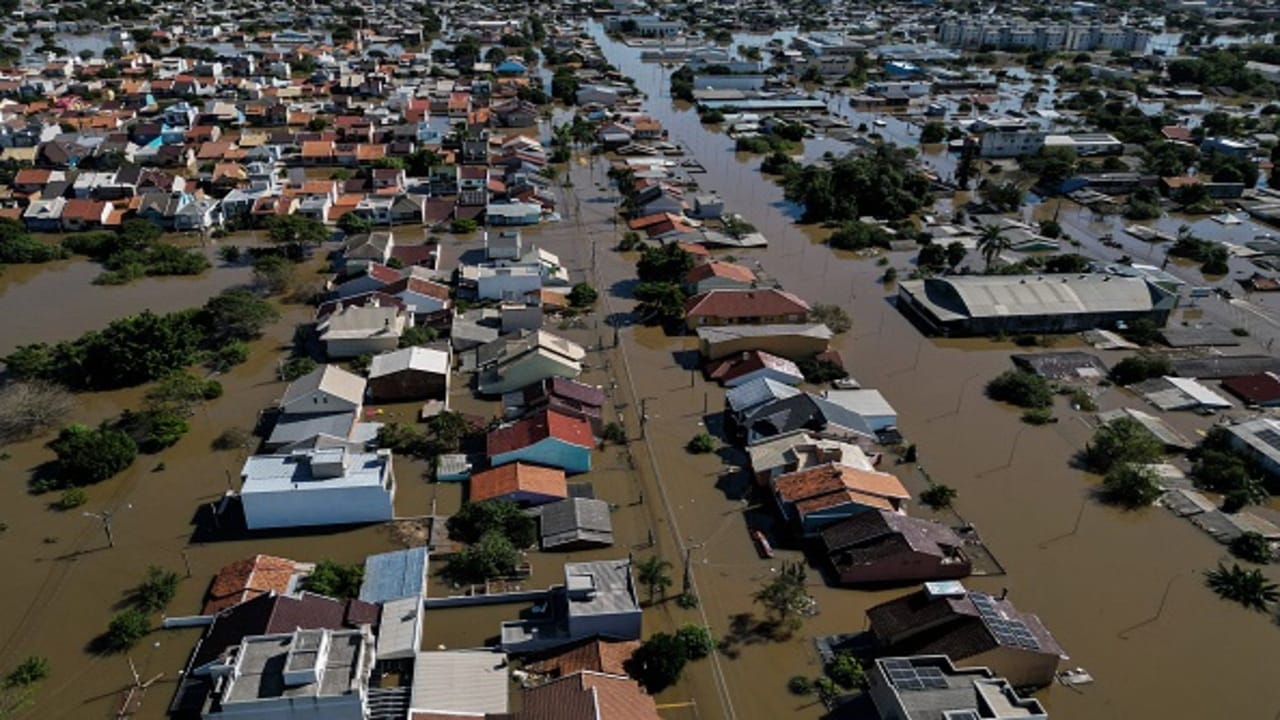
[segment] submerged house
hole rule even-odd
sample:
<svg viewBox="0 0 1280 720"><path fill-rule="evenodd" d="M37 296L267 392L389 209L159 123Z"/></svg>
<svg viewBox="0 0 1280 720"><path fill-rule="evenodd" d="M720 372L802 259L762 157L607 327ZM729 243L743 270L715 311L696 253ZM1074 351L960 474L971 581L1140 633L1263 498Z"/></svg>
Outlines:
<svg viewBox="0 0 1280 720"><path fill-rule="evenodd" d="M778 476L772 483L773 494L783 518L797 525L804 535L815 535L824 527L843 519L878 510L899 514L911 496L897 477L887 473L863 470L835 463L829 463Z"/></svg>
<svg viewBox="0 0 1280 720"><path fill-rule="evenodd" d="M353 453L343 449L325 449L286 454L250 456L241 470L240 498L247 527L251 530L270 528L314 526L391 521L394 515L395 480L389 451L381 450L375 453Z"/></svg>
<svg viewBox="0 0 1280 720"><path fill-rule="evenodd" d="M496 467L509 463L522 462L561 469L568 474L587 472L591 469L591 456L595 443L589 422L550 409L546 409L510 425L491 430L486 439L487 451L491 464Z"/></svg>
<svg viewBox="0 0 1280 720"><path fill-rule="evenodd" d="M962 539L951 529L939 523L880 509L854 515L826 527L820 533L822 552L842 585L905 583L964 578L973 570L971 561L964 551Z"/></svg>

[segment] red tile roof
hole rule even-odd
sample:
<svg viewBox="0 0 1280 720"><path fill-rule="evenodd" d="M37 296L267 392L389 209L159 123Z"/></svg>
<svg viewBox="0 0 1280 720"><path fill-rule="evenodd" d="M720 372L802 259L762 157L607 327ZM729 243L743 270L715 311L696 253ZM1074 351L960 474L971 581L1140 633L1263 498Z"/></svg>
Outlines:
<svg viewBox="0 0 1280 720"><path fill-rule="evenodd" d="M722 261L712 260L712 261L698 265L689 270L685 279L687 283L694 284L715 277L749 284L756 281L756 277L753 271L744 266Z"/></svg>
<svg viewBox="0 0 1280 720"><path fill-rule="evenodd" d="M202 614L210 615L263 594L274 592L280 594L287 592L294 575L300 572L299 565L292 560L261 554L231 564L221 569L212 584Z"/></svg>
<svg viewBox="0 0 1280 720"><path fill-rule="evenodd" d="M450 292L448 287L441 284L415 277L409 276L388 284L383 288L383 292L393 295L408 291L442 300L448 300Z"/></svg>
<svg viewBox="0 0 1280 720"><path fill-rule="evenodd" d="M474 502L504 498L519 493L528 493L557 498L564 498L568 496L567 485L564 470L516 462L494 468L473 474L470 480L469 501Z"/></svg>
<svg viewBox="0 0 1280 720"><path fill-rule="evenodd" d="M549 438L555 438L570 444L590 449L595 446L589 422L551 410L545 410L509 426L496 429L490 432L487 437L487 450L490 457L527 447Z"/></svg>
<svg viewBox="0 0 1280 720"><path fill-rule="evenodd" d="M597 638L560 650L529 665L527 669L535 673L557 677L569 676L582 671L589 671L623 676L627 675L624 666L641 644L637 641L628 641L606 640Z"/></svg>
<svg viewBox="0 0 1280 720"><path fill-rule="evenodd" d="M807 303L793 294L779 290L767 288L748 290L713 290L696 295L686 301L685 312L689 317L710 317L733 319L772 317L795 314L807 314L811 308Z"/></svg>
<svg viewBox="0 0 1280 720"><path fill-rule="evenodd" d="M861 470L836 463L829 463L779 476L774 482L775 490L784 501L798 502L829 494L851 492L864 495L903 500L909 499L910 495L897 477L887 473Z"/></svg>
<svg viewBox="0 0 1280 720"><path fill-rule="evenodd" d="M626 677L589 672L581 672L526 691L523 698L523 709L519 716L521 720L662 720L653 698L645 693L635 681Z"/></svg>

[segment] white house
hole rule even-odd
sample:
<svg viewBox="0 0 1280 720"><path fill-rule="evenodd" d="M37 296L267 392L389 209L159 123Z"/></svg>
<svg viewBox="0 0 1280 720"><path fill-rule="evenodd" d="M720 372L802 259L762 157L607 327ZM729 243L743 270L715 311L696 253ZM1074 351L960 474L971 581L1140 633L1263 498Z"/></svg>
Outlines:
<svg viewBox="0 0 1280 720"><path fill-rule="evenodd" d="M286 454L250 456L242 468L240 496L247 528L252 529L379 522L391 520L394 515L395 480L389 451L381 450L375 453L355 453L342 449L325 449Z"/></svg>
<svg viewBox="0 0 1280 720"><path fill-rule="evenodd" d="M529 292L541 290L542 284L542 273L537 265L515 264L506 266L493 266L489 265L477 266L474 271L477 295L479 299L516 300L523 299Z"/></svg>
<svg viewBox="0 0 1280 720"><path fill-rule="evenodd" d="M827 390L825 396L828 400L862 417L871 428L877 432L897 425L897 412L877 389L857 389L855 390Z"/></svg>
<svg viewBox="0 0 1280 720"><path fill-rule="evenodd" d="M316 327L320 339L324 344L329 358L349 358L367 354L376 354L393 350L398 347L400 338L406 328L413 326L407 316L394 307L370 307L346 306L328 316Z"/></svg>

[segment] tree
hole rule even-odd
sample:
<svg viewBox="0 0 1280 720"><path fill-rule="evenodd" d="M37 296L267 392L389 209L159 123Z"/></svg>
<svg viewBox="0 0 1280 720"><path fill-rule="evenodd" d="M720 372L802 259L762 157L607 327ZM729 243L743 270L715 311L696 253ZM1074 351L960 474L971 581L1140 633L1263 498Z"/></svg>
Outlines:
<svg viewBox="0 0 1280 720"><path fill-rule="evenodd" d="M150 632L151 628L150 620L147 613L142 609L134 607L119 612L111 620L103 640L104 648L109 652L120 652L130 649L139 640Z"/></svg>
<svg viewBox="0 0 1280 720"><path fill-rule="evenodd" d="M497 530L491 530L484 533L476 542L464 549L451 559L446 569L446 573L455 580L461 582L481 582L491 578L511 575L519 564L520 552L503 533Z"/></svg>
<svg viewBox="0 0 1280 720"><path fill-rule="evenodd" d="M1003 225L984 224L979 227L979 235L977 239L977 249L983 258L988 272L1002 253L1010 248L1010 240L1003 234L1006 229Z"/></svg>
<svg viewBox="0 0 1280 720"><path fill-rule="evenodd" d="M712 452L715 448L715 440L712 436L705 432L700 432L691 438L686 445L687 451L693 454L704 454Z"/></svg>
<svg viewBox="0 0 1280 720"><path fill-rule="evenodd" d="M633 297L639 302L636 309L645 323L663 323L679 321L684 317L684 307L687 297L680 285L675 282L640 282L633 291Z"/></svg>
<svg viewBox="0 0 1280 720"><path fill-rule="evenodd" d="M1104 500L1129 509L1134 509L1151 505L1160 495L1162 491L1156 482L1155 476L1148 467L1127 463L1113 465L1104 478L1102 488Z"/></svg>
<svg viewBox="0 0 1280 720"><path fill-rule="evenodd" d="M141 609L149 613L162 611L176 596L179 577L177 573L153 565L148 567L144 580L133 592L133 602Z"/></svg>
<svg viewBox="0 0 1280 720"><path fill-rule="evenodd" d="M581 282L574 285L568 295L568 299L571 305L576 308L588 308L594 305L598 298L598 292L589 284L585 282Z"/></svg>
<svg viewBox="0 0 1280 720"><path fill-rule="evenodd" d="M806 382L817 385L849 377L848 373L843 367L832 360L826 358L810 357L799 360L797 364Z"/></svg>
<svg viewBox="0 0 1280 720"><path fill-rule="evenodd" d="M986 393L991 399L1012 404L1025 408L1044 408L1052 405L1053 397L1052 390L1047 380L1039 375L1022 370L1008 370L991 380L986 387Z"/></svg>
<svg viewBox="0 0 1280 720"><path fill-rule="evenodd" d="M827 675L838 685L847 690L865 687L867 680L865 672L860 662L850 653L845 650L836 654L830 663L825 668Z"/></svg>
<svg viewBox="0 0 1280 720"><path fill-rule="evenodd" d="M967 254L967 250L963 243L956 241L947 245L945 249L947 267L953 269L957 267L964 259Z"/></svg>
<svg viewBox="0 0 1280 720"><path fill-rule="evenodd" d="M642 283L680 282L694 265L694 259L692 255L673 242L665 245L647 246L642 250L641 256L637 263L637 276Z"/></svg>
<svg viewBox="0 0 1280 720"><path fill-rule="evenodd" d="M75 406L75 400L67 390L59 385L42 380L12 382L0 389L0 444L18 441L43 433L60 424Z"/></svg>
<svg viewBox="0 0 1280 720"><path fill-rule="evenodd" d="M656 555L652 555L636 563L636 569L639 582L647 588L649 605L653 605L656 595L661 591L665 597L665 590L673 584L668 571L672 568L671 563Z"/></svg>
<svg viewBox="0 0 1280 720"><path fill-rule="evenodd" d="M1023 204L1023 191L1015 182L993 183L988 180L983 182L981 188L984 200L1001 212L1014 212Z"/></svg>
<svg viewBox="0 0 1280 720"><path fill-rule="evenodd" d="M409 347L422 346L427 344L436 340L438 336L437 332L433 327L419 325L408 328L403 332L399 341L399 347L404 348Z"/></svg>
<svg viewBox="0 0 1280 720"><path fill-rule="evenodd" d="M1095 432L1085 451L1085 458L1091 468L1100 473L1106 473L1116 466L1129 463L1138 464L1150 464L1156 462L1163 455L1164 449L1160 441L1135 419L1128 417L1121 417L1100 426Z"/></svg>
<svg viewBox="0 0 1280 720"><path fill-rule="evenodd" d="M462 414L454 411L444 411L428 419L427 424L428 428L434 437L440 452L445 453L457 452L460 448L462 443L473 431L471 425Z"/></svg>
<svg viewBox="0 0 1280 720"><path fill-rule="evenodd" d="M929 121L922 127L920 137L921 144L934 144L939 143L946 139L947 132L946 127L942 122L936 121Z"/></svg>
<svg viewBox="0 0 1280 720"><path fill-rule="evenodd" d="M3 685L7 688L16 688L30 686L47 678L51 671L51 667L48 658L33 655L26 658L12 671L5 676ZM0 707L0 717L4 717L2 705Z"/></svg>
<svg viewBox="0 0 1280 720"><path fill-rule="evenodd" d="M1269 541L1262 534L1248 530L1230 541L1228 548L1232 555L1246 561L1259 564L1268 564L1274 559L1274 552Z"/></svg>
<svg viewBox="0 0 1280 720"><path fill-rule="evenodd" d="M282 244L293 243L302 245L309 244L320 244L329 239L329 233L322 223L312 218L294 214L290 215L274 216L268 223L268 237L274 242Z"/></svg>
<svg viewBox="0 0 1280 720"><path fill-rule="evenodd" d="M927 506L936 510L950 507L957 495L957 491L949 486L941 484L935 484L920 493L920 501Z"/></svg>
<svg viewBox="0 0 1280 720"><path fill-rule="evenodd" d="M257 257L253 263L253 274L255 285L271 294L280 294L289 290L296 282L297 270L293 263L286 258L279 255L270 254Z"/></svg>
<svg viewBox="0 0 1280 720"><path fill-rule="evenodd" d="M706 657L714 650L716 643L709 628L704 625L692 623L684 623L676 630L676 637L680 642L688 659L692 660Z"/></svg>
<svg viewBox="0 0 1280 720"><path fill-rule="evenodd" d="M1269 605L1280 599L1280 587L1275 583L1270 581L1257 569L1246 570L1235 563L1229 569L1220 563L1217 568L1206 573L1206 585L1222 598L1235 601L1249 609L1265 611Z"/></svg>
<svg viewBox="0 0 1280 720"><path fill-rule="evenodd" d="M1043 268L1045 272L1059 274L1077 274L1087 272L1091 261L1082 255L1071 253L1052 256L1046 259Z"/></svg>
<svg viewBox="0 0 1280 720"><path fill-rule="evenodd" d="M825 324L833 333L839 334L846 332L852 328L852 321L847 311L838 305L828 304L815 304L810 311L810 322Z"/></svg>
<svg viewBox="0 0 1280 720"><path fill-rule="evenodd" d="M128 467L136 457L138 449L133 440L123 432L105 425L95 429L83 424L74 424L63 428L57 437L47 445L56 453L59 477L68 485L81 485L95 483L111 477Z"/></svg>
<svg viewBox="0 0 1280 720"><path fill-rule="evenodd" d="M935 272L943 270L948 264L947 252L945 247L936 243L930 243L921 247L917 259L917 265L922 271Z"/></svg>
<svg viewBox="0 0 1280 720"><path fill-rule="evenodd" d="M0 264L42 263L67 257L68 253L57 245L47 244L36 239L18 222L9 218L0 218Z"/></svg>
<svg viewBox="0 0 1280 720"><path fill-rule="evenodd" d="M468 218L456 218L451 223L451 231L455 234L468 234L473 232L478 228L478 224L475 220Z"/></svg>
<svg viewBox="0 0 1280 720"><path fill-rule="evenodd" d="M1172 371L1172 366L1168 358L1162 355L1143 353L1123 359L1114 365L1109 372L1110 380L1119 385L1128 385L1150 379L1170 375Z"/></svg>
<svg viewBox="0 0 1280 720"><path fill-rule="evenodd" d="M448 519L447 528L450 538L464 543L475 544L487 533L497 531L508 539L517 549L529 547L537 541L537 527L534 519L519 508L516 504L506 500L492 500L484 502L464 504L461 509Z"/></svg>
<svg viewBox="0 0 1280 720"><path fill-rule="evenodd" d="M338 220L337 227L341 230L348 236L369 233L373 228L373 223L369 220L353 212L347 212Z"/></svg>
<svg viewBox="0 0 1280 720"><path fill-rule="evenodd" d="M808 222L846 221L868 216L891 220L904 219L926 205L929 199L929 180L913 166L914 152L888 144L880 144L871 152L864 155L850 155L825 164L805 165L788 174L783 181L785 198L804 205L803 221Z"/></svg>
<svg viewBox="0 0 1280 720"><path fill-rule="evenodd" d="M766 609L770 618L781 631L781 636L788 636L800 627L802 613L808 608L812 601L805 588L806 574L805 566L799 562L784 562L780 571L773 579L766 582L753 594L753 601L762 604Z"/></svg>
<svg viewBox="0 0 1280 720"><path fill-rule="evenodd" d="M843 223L827 240L827 244L836 249L854 251L876 247L889 248L891 237L887 231L878 224L866 223L856 220L851 220Z"/></svg>
<svg viewBox="0 0 1280 720"><path fill-rule="evenodd" d="M230 341L246 341L260 337L265 328L279 319L280 315L276 307L245 289L229 289L211 298L203 308L200 319L210 343L215 346L221 346Z"/></svg>
<svg viewBox="0 0 1280 720"><path fill-rule="evenodd" d="M364 567L362 563L348 564L341 564L328 559L324 559L317 563L313 571L302 579L302 588L310 592L341 600L358 597L364 577Z"/></svg>
<svg viewBox="0 0 1280 720"><path fill-rule="evenodd" d="M653 635L638 648L633 655L631 663L635 669L634 673L649 693L657 693L675 683L679 678L688 660L683 643L674 635L660 632Z"/></svg>

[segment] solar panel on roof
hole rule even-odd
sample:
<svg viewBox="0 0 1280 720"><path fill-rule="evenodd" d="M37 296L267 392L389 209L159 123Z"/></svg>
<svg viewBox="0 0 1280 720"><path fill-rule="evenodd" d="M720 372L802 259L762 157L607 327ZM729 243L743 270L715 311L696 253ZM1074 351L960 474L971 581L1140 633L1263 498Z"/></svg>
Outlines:
<svg viewBox="0 0 1280 720"><path fill-rule="evenodd" d="M1255 434L1257 438L1271 447L1280 451L1280 434L1271 429L1265 429Z"/></svg>
<svg viewBox="0 0 1280 720"><path fill-rule="evenodd" d="M890 658L881 661L886 670L913 670L914 668L911 662L900 658Z"/></svg>

